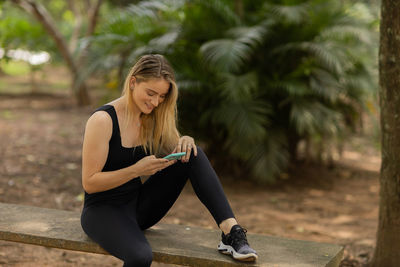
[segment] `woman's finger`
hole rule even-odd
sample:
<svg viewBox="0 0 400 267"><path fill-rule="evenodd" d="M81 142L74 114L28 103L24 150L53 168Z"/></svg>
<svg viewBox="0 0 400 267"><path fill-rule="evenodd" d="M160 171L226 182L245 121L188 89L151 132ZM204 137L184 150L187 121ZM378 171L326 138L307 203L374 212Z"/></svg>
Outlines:
<svg viewBox="0 0 400 267"><path fill-rule="evenodd" d="M185 156L186 157L186 161L189 161L192 150L192 145L190 142L187 147L187 152Z"/></svg>
<svg viewBox="0 0 400 267"><path fill-rule="evenodd" d="M187 150L187 141L183 139L182 142L181 148L181 152L185 152L186 154ZM182 161L180 162L185 162L185 156L182 156L180 160Z"/></svg>
<svg viewBox="0 0 400 267"><path fill-rule="evenodd" d="M192 149L192 145L189 143L185 146L185 150L186 154L183 157L183 162L188 162L189 160Z"/></svg>
<svg viewBox="0 0 400 267"><path fill-rule="evenodd" d="M182 143L181 139L178 143L178 144L176 148L176 152L178 153L182 152Z"/></svg>

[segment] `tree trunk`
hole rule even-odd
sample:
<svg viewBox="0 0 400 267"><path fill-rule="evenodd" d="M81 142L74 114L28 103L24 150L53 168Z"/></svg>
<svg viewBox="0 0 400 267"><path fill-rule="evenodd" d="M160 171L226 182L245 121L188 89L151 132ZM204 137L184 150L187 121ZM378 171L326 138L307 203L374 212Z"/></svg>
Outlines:
<svg viewBox="0 0 400 267"><path fill-rule="evenodd" d="M77 102L78 106L85 106L90 104L91 103L87 88L86 83L82 82L80 82L78 77L76 76L75 76L72 83L73 85L73 91L75 95L75 98Z"/></svg>
<svg viewBox="0 0 400 267"><path fill-rule="evenodd" d="M90 98L85 81L78 81L78 76L80 72L79 68L82 68L85 64L87 54L89 49L90 43L87 44L85 48L81 52L79 58L75 60L65 39L57 27L53 19L46 9L38 2L31 0L11 0L16 4L35 17L41 24L55 42L58 49L66 63L69 70L73 78L72 87L78 105L86 105L90 104ZM94 32L97 23L99 11L102 1L103 0L92 1L88 11L88 28L84 37L90 37ZM73 49L76 35L72 40L70 45ZM81 28L79 23L75 26L78 27L77 32Z"/></svg>
<svg viewBox="0 0 400 267"><path fill-rule="evenodd" d="M396 0L382 0L381 7L380 41L379 62L380 96L382 143L382 160L380 180L380 199L379 222L377 234L377 241L374 255L371 266L376 267L395 267L399 266L400 260L400 158L400 55L400 21L398 16L400 13L400 2Z"/></svg>

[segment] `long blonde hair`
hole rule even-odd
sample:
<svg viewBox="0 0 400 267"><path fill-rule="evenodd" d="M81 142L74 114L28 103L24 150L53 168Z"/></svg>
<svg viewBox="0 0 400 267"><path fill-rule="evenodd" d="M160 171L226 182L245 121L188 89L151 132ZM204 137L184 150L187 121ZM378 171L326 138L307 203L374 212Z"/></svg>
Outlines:
<svg viewBox="0 0 400 267"><path fill-rule="evenodd" d="M169 90L163 102L158 105L150 114L141 113L141 125L139 137L139 141L143 146L146 152L160 156L170 153L176 145L180 136L176 126L177 120L177 108L178 88L176 84L174 72L169 62L162 56L162 55L154 54L142 56L131 69L125 80L122 94L127 100L127 104L125 108L125 114L126 122L129 123L133 116L132 112L134 103L133 104L132 91L130 88L130 81L134 75L137 83L154 79L164 79L170 83Z"/></svg>

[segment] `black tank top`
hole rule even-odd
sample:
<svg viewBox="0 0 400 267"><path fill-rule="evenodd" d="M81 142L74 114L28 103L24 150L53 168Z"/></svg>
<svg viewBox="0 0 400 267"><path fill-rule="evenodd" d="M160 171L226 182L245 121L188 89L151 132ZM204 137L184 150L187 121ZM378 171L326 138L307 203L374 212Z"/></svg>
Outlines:
<svg viewBox="0 0 400 267"><path fill-rule="evenodd" d="M146 156L146 155L142 146L138 146L130 148L123 147L122 145L119 125L116 112L112 105L105 105L92 112L94 113L98 111L106 111L112 119L113 127L112 135L109 144L109 150L106 162L102 170L103 172L118 170L132 165L141 159ZM108 203L106 204L123 203L130 200L133 196L134 192L142 185L141 181L139 177L133 179L115 188L105 191L89 194L85 190L84 207L87 207L94 204Z"/></svg>

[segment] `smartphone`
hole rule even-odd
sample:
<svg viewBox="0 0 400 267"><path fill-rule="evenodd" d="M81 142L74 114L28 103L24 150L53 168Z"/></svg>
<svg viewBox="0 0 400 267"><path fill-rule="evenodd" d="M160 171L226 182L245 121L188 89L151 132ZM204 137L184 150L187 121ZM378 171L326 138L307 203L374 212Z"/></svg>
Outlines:
<svg viewBox="0 0 400 267"><path fill-rule="evenodd" d="M187 153L185 152L182 152L178 153L173 153L168 155L164 157L164 159L173 160L177 160L179 159Z"/></svg>

